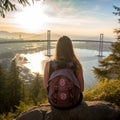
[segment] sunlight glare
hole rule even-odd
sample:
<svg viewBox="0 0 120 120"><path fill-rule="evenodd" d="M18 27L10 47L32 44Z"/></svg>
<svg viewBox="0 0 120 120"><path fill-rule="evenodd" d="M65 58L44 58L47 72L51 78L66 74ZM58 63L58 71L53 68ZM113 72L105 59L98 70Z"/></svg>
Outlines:
<svg viewBox="0 0 120 120"><path fill-rule="evenodd" d="M45 25L46 21L50 20L49 19L47 15L45 13L45 9L47 9L47 7L43 4L42 0L40 3L40 1L36 3L33 4L35 5L25 7L22 11L15 14L15 17L14 22L21 28L29 32L39 32L41 30L45 29L46 26Z"/></svg>
<svg viewBox="0 0 120 120"><path fill-rule="evenodd" d="M43 53L41 51L40 53L28 54L27 54L24 56L28 59L28 63L27 63L24 65L32 71L32 72L36 72L42 74L43 74L43 68L44 70L43 66L45 61L45 57Z"/></svg>

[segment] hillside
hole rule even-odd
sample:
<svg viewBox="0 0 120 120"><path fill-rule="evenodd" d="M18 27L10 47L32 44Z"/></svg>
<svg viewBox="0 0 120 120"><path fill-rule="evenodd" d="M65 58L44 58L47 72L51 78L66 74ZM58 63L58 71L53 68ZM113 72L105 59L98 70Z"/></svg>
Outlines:
<svg viewBox="0 0 120 120"><path fill-rule="evenodd" d="M46 31L39 33L31 33L17 32L0 31L0 41L7 40L5 39L9 40L7 39L12 40L10 39L15 40L13 39L18 40L46 40L47 38L47 31ZM69 35L72 40L98 40L99 42L99 35L91 36L89 36L85 35L87 36L76 35L71 33L70 35L67 34L67 35L68 37ZM65 35L66 35L65 33L58 33L51 31L51 39L54 40L58 39L60 36ZM114 38L109 37L105 36L104 37L104 41L114 41Z"/></svg>

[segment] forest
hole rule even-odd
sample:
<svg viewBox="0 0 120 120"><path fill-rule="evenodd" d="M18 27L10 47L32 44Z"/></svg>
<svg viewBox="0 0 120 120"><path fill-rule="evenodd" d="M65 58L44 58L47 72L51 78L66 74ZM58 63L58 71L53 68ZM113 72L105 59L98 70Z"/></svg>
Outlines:
<svg viewBox="0 0 120 120"><path fill-rule="evenodd" d="M13 59L9 68L6 69L2 68L2 65L0 65L0 119L3 120L12 120L16 118L20 113L28 109L32 106L38 106L44 103L47 103L47 91L44 89L43 84L43 78L38 74L36 74L35 80L32 81L32 83L26 84L24 82L19 76L19 70L17 66L16 67L16 63L15 59ZM83 94L84 98L84 101L105 101L110 102L115 106L117 106L120 110L120 28L118 28L113 31L117 34L117 37L116 42L112 44L111 49L111 54L99 62L99 66L94 68L93 70L94 74L99 82L92 89L86 90L85 90ZM15 9L15 6L8 1L10 0L6 0L6 2L2 13L0 14L4 17L5 17L5 13L4 15L5 10ZM115 12L113 13L119 17L120 17L120 7L114 6ZM21 4L26 4L28 0L19 0L22 1ZM118 20L120 24L120 19L118 19ZM2 4L1 1L0 4Z"/></svg>

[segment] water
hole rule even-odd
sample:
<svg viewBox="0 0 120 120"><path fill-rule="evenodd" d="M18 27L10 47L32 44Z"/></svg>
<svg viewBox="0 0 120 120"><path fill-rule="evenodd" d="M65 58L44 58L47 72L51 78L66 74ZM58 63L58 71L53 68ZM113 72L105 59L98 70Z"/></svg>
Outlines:
<svg viewBox="0 0 120 120"><path fill-rule="evenodd" d="M98 51L96 50L83 49L79 49L75 48L75 52L78 58L81 63L83 68L83 72L85 87L85 89L88 89L92 87L97 83L97 81L94 75L92 69L93 71L93 67L98 67L98 61L103 59L105 57L111 53L109 52L105 52L103 53L104 57L98 57ZM31 54L25 54L25 57L28 59L28 63L24 65L27 67L30 69L31 69L32 72L38 72L42 74L44 73L44 66L47 60L48 61L51 59L45 56L46 55L46 51L42 51L37 53ZM51 50L52 54L54 54L54 49Z"/></svg>
<svg viewBox="0 0 120 120"><path fill-rule="evenodd" d="M23 43L5 44L0 44L0 59L2 59L6 57L11 55L12 53L17 54L21 54L25 56L28 60L28 63L24 64L27 68L28 68L33 72L38 72L42 74L43 74L44 68L44 64L45 66L46 61L51 60L46 56L47 51L42 51L40 50L46 49L47 44L45 42L41 43L37 43L33 42L31 43ZM109 50L111 43L104 43L103 48L104 52L103 53L104 57L101 57L101 58L97 56L98 54L97 48L98 49L99 49L99 45L98 42L92 43L81 42L77 42L73 44L74 46L75 52L79 59L83 67L83 71L85 84L85 88L91 88L97 81L92 71L93 69L93 67L98 67L98 61L102 59L108 55L110 54ZM51 43L51 46L55 46L56 42L55 43ZM51 50L52 54L54 53L54 49ZM29 54L26 53L30 52L29 53ZM29 75L27 74L26 74L27 76ZM37 52L40 51L42 52ZM108 52L105 52L106 51Z"/></svg>
<svg viewBox="0 0 120 120"><path fill-rule="evenodd" d="M94 73L93 72L93 67L98 67L99 64L98 61L103 59L105 57L109 55L111 53L109 52L104 52L104 57L98 57L98 51L94 50L82 49L75 49L75 51L83 67L83 71L85 86L86 89L93 87L93 84L94 86L97 82L97 78L96 80Z"/></svg>

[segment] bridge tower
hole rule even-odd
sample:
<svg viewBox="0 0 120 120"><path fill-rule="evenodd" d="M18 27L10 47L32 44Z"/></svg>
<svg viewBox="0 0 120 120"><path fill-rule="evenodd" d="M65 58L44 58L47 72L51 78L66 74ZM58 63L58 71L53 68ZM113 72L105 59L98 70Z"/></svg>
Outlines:
<svg viewBox="0 0 120 120"><path fill-rule="evenodd" d="M99 55L97 56L102 57L103 57L103 42L104 34L101 33L100 36L99 49Z"/></svg>
<svg viewBox="0 0 120 120"><path fill-rule="evenodd" d="M51 50L50 45L51 47L50 43L51 35L51 31L49 29L47 32L47 56L50 57L51 57Z"/></svg>

